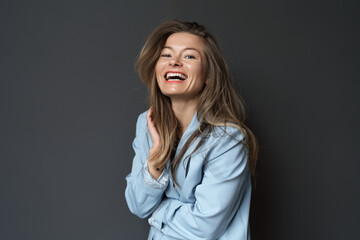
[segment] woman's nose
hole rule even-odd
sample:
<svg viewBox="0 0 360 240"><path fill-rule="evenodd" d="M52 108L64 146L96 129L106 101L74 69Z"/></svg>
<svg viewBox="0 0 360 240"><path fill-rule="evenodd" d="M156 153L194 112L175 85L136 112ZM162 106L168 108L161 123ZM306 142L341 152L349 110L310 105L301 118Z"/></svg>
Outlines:
<svg viewBox="0 0 360 240"><path fill-rule="evenodd" d="M169 63L170 66L182 66L182 62L180 61L178 57L174 57L176 58L172 58Z"/></svg>

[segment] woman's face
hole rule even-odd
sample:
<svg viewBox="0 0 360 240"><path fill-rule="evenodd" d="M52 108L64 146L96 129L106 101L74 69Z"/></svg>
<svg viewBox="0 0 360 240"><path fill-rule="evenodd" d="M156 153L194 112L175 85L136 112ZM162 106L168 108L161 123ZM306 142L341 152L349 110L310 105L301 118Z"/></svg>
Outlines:
<svg viewBox="0 0 360 240"><path fill-rule="evenodd" d="M206 59L204 54L202 38L193 34L185 32L178 32L180 33L175 33L169 36L158 60L155 67L155 72L158 84L161 91L164 95L168 96L173 100L197 100L206 82Z"/></svg>

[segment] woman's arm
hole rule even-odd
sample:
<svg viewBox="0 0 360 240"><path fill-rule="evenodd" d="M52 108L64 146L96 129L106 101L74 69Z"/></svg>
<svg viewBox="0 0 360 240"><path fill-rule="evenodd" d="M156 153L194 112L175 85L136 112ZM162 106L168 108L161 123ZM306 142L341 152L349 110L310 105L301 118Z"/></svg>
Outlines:
<svg viewBox="0 0 360 240"><path fill-rule="evenodd" d="M141 218L148 217L160 203L169 180L168 174L165 170L160 172L156 179L150 174L153 169L149 169L148 166L149 150L150 150L146 135L147 131L147 120L144 112L138 117L136 128L136 136L133 142L133 148L135 152L131 173L126 177L127 185L125 192L126 201L131 212Z"/></svg>
<svg viewBox="0 0 360 240"><path fill-rule="evenodd" d="M223 136L206 157L208 159L203 171L203 180L195 189L194 195L196 200L194 204L186 203L172 199L165 199L161 206L153 215L149 220L150 224L166 235L173 238L198 240L196 239L217 239L223 235L237 211L239 210L240 204L246 205L242 214L243 222L242 230L246 232L248 221L248 210L251 185L250 174L247 162L247 155L244 145L237 140L242 136L239 130L235 135L236 139L228 135Z"/></svg>

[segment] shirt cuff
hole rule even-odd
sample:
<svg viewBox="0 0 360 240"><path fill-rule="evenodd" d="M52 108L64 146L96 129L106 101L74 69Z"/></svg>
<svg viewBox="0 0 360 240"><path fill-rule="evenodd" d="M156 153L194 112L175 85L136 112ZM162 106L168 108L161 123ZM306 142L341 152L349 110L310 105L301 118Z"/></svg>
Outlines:
<svg viewBox="0 0 360 240"><path fill-rule="evenodd" d="M144 180L144 181L147 185L152 187L156 189L163 189L167 187L169 180L169 174L167 169L165 167L163 170L161 174L157 180L154 179L149 172L148 167L147 161L145 161L145 163L142 169L142 176Z"/></svg>
<svg viewBox="0 0 360 240"><path fill-rule="evenodd" d="M167 211L169 207L170 200L167 197L165 200L164 198L157 208L153 213L151 217L148 219L148 223L153 227L159 231L161 231L161 230L163 226L163 222L165 214Z"/></svg>

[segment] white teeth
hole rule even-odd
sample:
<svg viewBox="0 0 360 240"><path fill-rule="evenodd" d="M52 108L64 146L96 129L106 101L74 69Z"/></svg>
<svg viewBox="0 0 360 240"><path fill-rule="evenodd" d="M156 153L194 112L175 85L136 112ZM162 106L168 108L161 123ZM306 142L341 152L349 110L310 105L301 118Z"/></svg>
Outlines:
<svg viewBox="0 0 360 240"><path fill-rule="evenodd" d="M183 80L187 79L187 76L183 74L179 73L167 73L165 77L167 80L172 80L168 78L174 77L177 77Z"/></svg>

